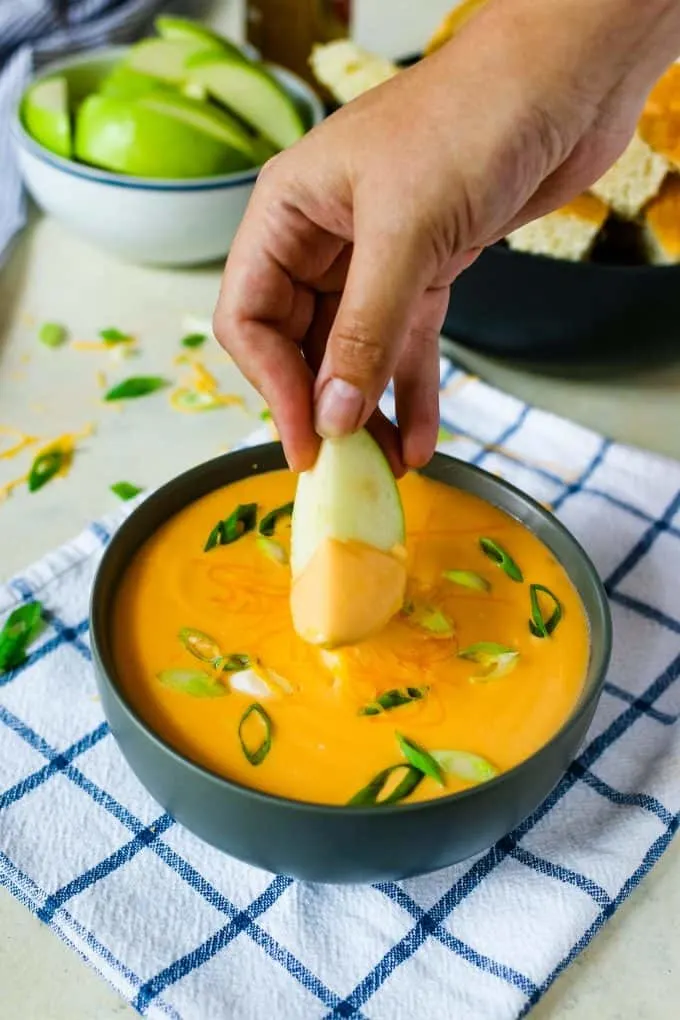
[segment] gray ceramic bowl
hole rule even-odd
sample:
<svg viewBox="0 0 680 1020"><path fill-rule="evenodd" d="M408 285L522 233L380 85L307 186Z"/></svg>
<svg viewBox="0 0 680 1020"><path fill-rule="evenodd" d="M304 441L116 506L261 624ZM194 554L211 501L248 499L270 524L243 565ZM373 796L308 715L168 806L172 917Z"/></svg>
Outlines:
<svg viewBox="0 0 680 1020"><path fill-rule="evenodd" d="M186 472L153 494L134 511L112 539L95 578L91 609L91 638L99 688L106 717L126 759L142 783L166 810L202 839L237 858L266 869L317 882L370 882L403 878L439 869L467 858L489 847L531 813L556 785L579 749L601 694L611 650L611 620L604 590L594 568L581 547L557 520L522 492L479 469L438 453L423 473L444 483L475 494L518 519L543 541L565 568L583 601L591 632L590 660L584 691L570 718L553 738L533 756L491 782L429 802L374 808L355 808L308 804L260 793L227 780L188 760L152 731L129 704L120 686L113 654L110 627L113 605L122 574L140 546L169 518L195 500L217 488L247 476L285 467L281 445L270 444L223 456Z"/></svg>

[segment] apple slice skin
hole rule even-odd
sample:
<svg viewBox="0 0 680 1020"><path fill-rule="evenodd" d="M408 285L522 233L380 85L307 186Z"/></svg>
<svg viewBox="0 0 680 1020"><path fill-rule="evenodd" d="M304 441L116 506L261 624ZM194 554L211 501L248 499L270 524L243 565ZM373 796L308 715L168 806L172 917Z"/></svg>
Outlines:
<svg viewBox="0 0 680 1020"><path fill-rule="evenodd" d="M242 153L230 148L217 138L192 126L184 120L145 106L145 97L134 102L92 94L81 104L76 121L75 152L77 157L84 162L115 172L159 178L192 178L232 172L252 165Z"/></svg>
<svg viewBox="0 0 680 1020"><path fill-rule="evenodd" d="M73 152L71 124L68 102L68 84L64 76L56 76L38 82L27 90L22 102L21 115L25 126L30 135L43 146L56 154L69 159Z"/></svg>
<svg viewBox="0 0 680 1020"><path fill-rule="evenodd" d="M154 91L163 86L163 82L157 77L138 71L124 63L118 63L102 82L98 90L99 94L119 99L135 99Z"/></svg>
<svg viewBox="0 0 680 1020"><path fill-rule="evenodd" d="M238 116L280 149L284 149L299 139L305 132L304 122L294 102L282 86L263 66L244 61L236 61L212 52L199 52L187 58L186 67L190 81L203 86L217 100L235 112Z"/></svg>
<svg viewBox="0 0 680 1020"><path fill-rule="evenodd" d="M186 65L190 58L206 53L219 56L225 54L219 44L201 39L186 37L182 38L157 38L145 39L135 44L130 50L126 60L126 65L136 71L159 78L164 81L179 85L186 81L188 77Z"/></svg>
<svg viewBox="0 0 680 1020"><path fill-rule="evenodd" d="M203 100L180 94L166 87L140 97L142 105L168 115L186 119L202 130L243 155L245 161L241 168L257 165L261 160L261 151L260 140L251 136L236 119L226 112Z"/></svg>
<svg viewBox="0 0 680 1020"><path fill-rule="evenodd" d="M231 58L248 62L248 58L241 49L229 40L205 26L184 18L165 15L159 15L153 23L160 37L166 39L175 39L195 41L203 44L203 48L207 47L219 49Z"/></svg>

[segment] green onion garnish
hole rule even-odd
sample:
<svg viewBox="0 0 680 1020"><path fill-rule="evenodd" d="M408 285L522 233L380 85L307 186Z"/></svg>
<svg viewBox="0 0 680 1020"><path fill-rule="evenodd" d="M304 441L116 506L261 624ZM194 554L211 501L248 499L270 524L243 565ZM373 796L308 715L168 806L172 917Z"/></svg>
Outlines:
<svg viewBox="0 0 680 1020"><path fill-rule="evenodd" d="M0 673L16 668L25 661L28 646L39 634L43 624L42 607L40 602L34 601L20 606L11 613L0 632Z"/></svg>
<svg viewBox="0 0 680 1020"><path fill-rule="evenodd" d="M242 537L246 533L253 530L256 524L257 503L239 504L232 513L225 520L218 521L210 533L204 547L204 551L209 551L218 546L230 544Z"/></svg>
<svg viewBox="0 0 680 1020"><path fill-rule="evenodd" d="M65 327L59 323L47 322L40 327L38 334L38 339L46 346L53 348L60 346L64 343L67 337L67 331Z"/></svg>
<svg viewBox="0 0 680 1020"><path fill-rule="evenodd" d="M150 394L169 385L168 380L158 376L137 376L126 379L109 390L104 397L104 401L112 401L136 398Z"/></svg>
<svg viewBox="0 0 680 1020"><path fill-rule="evenodd" d="M99 331L100 338L108 345L113 345L123 343L128 343L132 342L134 338L131 335L124 333L116 328L110 327Z"/></svg>
<svg viewBox="0 0 680 1020"><path fill-rule="evenodd" d="M272 420L272 412L267 408L260 412L259 416L260 420L264 421L268 421Z"/></svg>
<svg viewBox="0 0 680 1020"><path fill-rule="evenodd" d="M427 631L432 636L439 639L452 637L454 633L454 625L442 611L427 605L419 606L411 603L403 605L402 610L408 617L411 623Z"/></svg>
<svg viewBox="0 0 680 1020"><path fill-rule="evenodd" d="M537 584L530 584L530 591L531 619L529 623L530 630L533 635L540 638L549 637L554 631L562 618L563 612L561 604L557 597L547 587ZM546 620L539 604L538 595L540 591L552 601L554 608L550 617Z"/></svg>
<svg viewBox="0 0 680 1020"><path fill-rule="evenodd" d="M429 687L423 686L388 690L379 695L375 700L362 707L359 711L359 716L375 716L391 710L423 699L429 691Z"/></svg>
<svg viewBox="0 0 680 1020"><path fill-rule="evenodd" d="M469 678L473 682L478 682L501 678L511 672L516 666L519 660L519 652L507 646L493 642L478 642L458 652L458 657L467 660L478 663L483 667L481 671Z"/></svg>
<svg viewBox="0 0 680 1020"><path fill-rule="evenodd" d="M223 407L224 403L217 394L194 390L186 388L175 391L171 397L172 406L181 410L195 412L202 412Z"/></svg>
<svg viewBox="0 0 680 1020"><path fill-rule="evenodd" d="M483 537L478 541L482 550L489 559L502 569L511 580L520 583L523 581L523 575L521 569L503 548L491 538Z"/></svg>
<svg viewBox="0 0 680 1020"><path fill-rule="evenodd" d="M222 684L213 676L201 670L177 668L164 670L157 674L157 678L162 685L176 691L198 698L210 698L226 696L229 692L228 687Z"/></svg>
<svg viewBox="0 0 680 1020"><path fill-rule="evenodd" d="M291 501L267 513L262 519L259 525L259 531L262 536L270 537L274 535L276 526L279 520L283 517L291 517L294 507L294 502Z"/></svg>
<svg viewBox="0 0 680 1020"><path fill-rule="evenodd" d="M473 590L487 592L491 589L490 583L484 578L476 572L467 570L448 570L443 572L442 576L453 584Z"/></svg>
<svg viewBox="0 0 680 1020"><path fill-rule="evenodd" d="M207 663L214 663L221 657L221 650L218 644L213 638L201 631L193 628L184 627L179 632L179 639L186 649L193 655L200 660Z"/></svg>
<svg viewBox="0 0 680 1020"><path fill-rule="evenodd" d="M500 772L493 764L486 759L473 753L459 750L432 751L432 757L445 772L467 781L477 783L485 782L497 776Z"/></svg>
<svg viewBox="0 0 680 1020"><path fill-rule="evenodd" d="M381 771L364 787L347 802L349 806L381 806L399 802L411 794L424 778L423 772L409 764L398 763ZM378 799L392 774L400 770L405 774L393 791L382 799Z"/></svg>
<svg viewBox="0 0 680 1020"><path fill-rule="evenodd" d="M126 501L133 498L143 491L141 488L127 481L121 481L111 485L110 488L112 492L122 500Z"/></svg>
<svg viewBox="0 0 680 1020"><path fill-rule="evenodd" d="M256 766L262 763L270 751L272 743L272 725L270 717L264 708L258 702L254 702L244 712L238 727L238 734L241 747L246 758L251 765ZM259 719L263 733L259 744L252 748L247 745L244 739L243 729L249 718L254 715Z"/></svg>
<svg viewBox="0 0 680 1020"><path fill-rule="evenodd" d="M58 474L64 463L64 454L62 450L57 449L53 449L38 455L33 462L28 477L28 488L30 492L35 492L41 488L54 477Z"/></svg>
<svg viewBox="0 0 680 1020"><path fill-rule="evenodd" d="M237 672L249 668L251 664L251 660L248 655L240 653L234 653L220 658L215 661L214 665L224 672Z"/></svg>
<svg viewBox="0 0 680 1020"><path fill-rule="evenodd" d="M202 333L192 333L182 338L181 345L186 348L193 349L201 346L207 341L207 336Z"/></svg>
<svg viewBox="0 0 680 1020"><path fill-rule="evenodd" d="M439 785L444 786L445 782L441 767L428 751L399 733L395 733L396 737L402 752L410 765L417 769L425 775L435 780Z"/></svg>
<svg viewBox="0 0 680 1020"><path fill-rule="evenodd" d="M269 558L280 565L284 566L288 564L289 558L285 548L276 540L260 534L257 536L256 543L261 552Z"/></svg>

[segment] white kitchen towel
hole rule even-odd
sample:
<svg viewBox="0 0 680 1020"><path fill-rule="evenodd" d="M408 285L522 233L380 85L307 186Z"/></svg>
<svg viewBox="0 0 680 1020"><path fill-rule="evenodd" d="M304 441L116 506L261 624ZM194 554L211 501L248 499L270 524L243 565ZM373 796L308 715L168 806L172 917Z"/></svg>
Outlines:
<svg viewBox="0 0 680 1020"><path fill-rule="evenodd" d="M507 1020L524 1015L617 909L668 846L679 823L680 610L676 591L680 570L680 464L607 441L589 430L524 405L442 362L441 449L501 474L551 507L586 547L606 582L614 615L615 645L610 675L584 749L546 801L512 833L477 858L427 877L364 887L322 887L268 874L232 860L194 838L154 802L130 773L106 725L96 693L88 642L88 595L101 552L118 520L95 523L84 534L0 588L0 619L24 600L38 598L51 614L49 625L23 667L0 677L0 881L98 970L144 1015L179 1020L339 1020L345 1018L404 1020L417 1016L462 1020Z"/></svg>

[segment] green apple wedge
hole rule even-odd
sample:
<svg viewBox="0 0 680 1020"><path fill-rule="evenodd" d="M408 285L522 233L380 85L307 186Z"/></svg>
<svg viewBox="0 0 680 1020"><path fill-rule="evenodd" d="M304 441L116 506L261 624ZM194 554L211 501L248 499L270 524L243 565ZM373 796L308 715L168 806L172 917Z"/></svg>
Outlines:
<svg viewBox="0 0 680 1020"><path fill-rule="evenodd" d="M203 48L218 48L234 59L248 61L247 57L239 47L231 41L218 33L199 23L186 18L162 15L155 19L154 24L159 36L164 39L175 40L186 40L201 43Z"/></svg>
<svg viewBox="0 0 680 1020"><path fill-rule="evenodd" d="M56 154L69 159L72 153L72 137L67 80L62 76L55 76L39 81L29 88L24 97L21 110L23 122L30 135L43 146Z"/></svg>
<svg viewBox="0 0 680 1020"><path fill-rule="evenodd" d="M229 59L229 55L218 42L193 38L152 38L145 39L131 47L125 62L127 66L137 71L177 85L184 83L188 77L186 63L190 58L207 52L218 56L223 55Z"/></svg>
<svg viewBox="0 0 680 1020"><path fill-rule="evenodd" d="M395 477L380 447L365 429L341 438L323 440L314 467L299 476L292 520L291 545L291 567L294 578L304 570L322 540L332 538L341 541L356 541L386 552L405 542L405 527L403 507Z"/></svg>
<svg viewBox="0 0 680 1020"><path fill-rule="evenodd" d="M99 94L121 99L134 99L154 91L164 84L158 77L138 71L124 63L118 63L102 82L98 90Z"/></svg>
<svg viewBox="0 0 680 1020"><path fill-rule="evenodd" d="M247 152L245 143L235 130L231 119L202 103L181 96L159 91L131 100L99 95L90 95L80 107L76 119L75 153L78 158L85 162L108 170L142 176L166 178L190 178L232 172L249 168L255 164L251 150Z"/></svg>
<svg viewBox="0 0 680 1020"><path fill-rule="evenodd" d="M280 149L285 148L297 141L305 132L305 126L300 113L293 100L279 83L263 66L243 61L234 61L214 53L202 52L187 58L186 68L190 81L205 87L212 97L230 109L254 129Z"/></svg>

